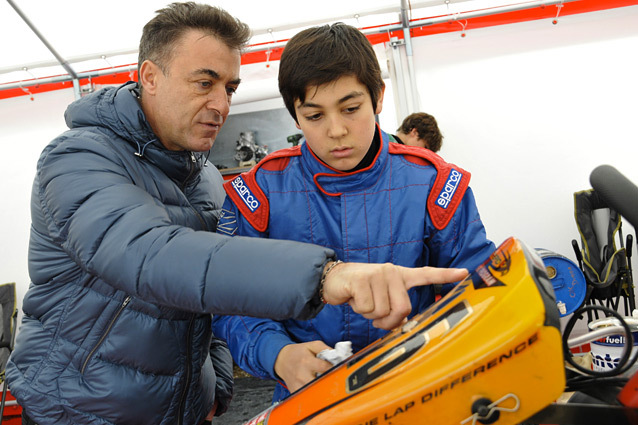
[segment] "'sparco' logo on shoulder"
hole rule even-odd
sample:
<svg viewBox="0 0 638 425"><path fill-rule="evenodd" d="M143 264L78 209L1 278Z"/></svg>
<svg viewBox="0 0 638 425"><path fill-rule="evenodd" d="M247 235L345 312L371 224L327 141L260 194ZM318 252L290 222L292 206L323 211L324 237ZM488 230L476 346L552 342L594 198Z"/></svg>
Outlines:
<svg viewBox="0 0 638 425"><path fill-rule="evenodd" d="M232 182L232 186L239 196L249 209L251 212L255 212L255 210L260 207L260 203L247 186L241 176L237 176Z"/></svg>
<svg viewBox="0 0 638 425"><path fill-rule="evenodd" d="M443 188L439 194L436 200L436 204L446 210L455 193L460 181L461 181L462 174L456 170L452 169L447 179Z"/></svg>

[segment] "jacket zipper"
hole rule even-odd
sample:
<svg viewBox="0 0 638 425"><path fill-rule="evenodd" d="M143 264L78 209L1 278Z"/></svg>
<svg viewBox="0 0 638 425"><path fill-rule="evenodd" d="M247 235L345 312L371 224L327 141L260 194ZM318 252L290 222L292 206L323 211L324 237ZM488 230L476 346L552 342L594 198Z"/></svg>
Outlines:
<svg viewBox="0 0 638 425"><path fill-rule="evenodd" d="M196 158L192 152L189 152L191 162L188 175L181 185L182 192L184 192L188 182L191 178L195 169ZM207 226L205 222L197 210L191 205L189 200L189 205L202 225L203 230L208 230Z"/></svg>
<svg viewBox="0 0 638 425"><path fill-rule="evenodd" d="M97 350L101 345L110 332L113 326L122 312L130 302L132 296L127 296L124 300L115 314L109 323L105 331L100 338L93 348L89 353L80 370L80 374L84 374L84 372L89 362Z"/></svg>
<svg viewBox="0 0 638 425"><path fill-rule="evenodd" d="M180 403L178 413L178 423L179 425L183 424L183 417L185 408L186 398L190 384L192 371L191 363L192 351L191 342L192 344L192 338L193 328L195 316L191 316L189 324L186 345L186 377L185 384L180 397Z"/></svg>
<svg viewBox="0 0 638 425"><path fill-rule="evenodd" d="M192 205L189 205L190 207L193 211L200 222L201 226L204 231L208 231L208 227L199 213Z"/></svg>
<svg viewBox="0 0 638 425"><path fill-rule="evenodd" d="M182 191L184 191L186 187L186 186L193 175L195 168L196 159L193 153L189 151L190 159L189 171L187 176L182 183L181 187Z"/></svg>

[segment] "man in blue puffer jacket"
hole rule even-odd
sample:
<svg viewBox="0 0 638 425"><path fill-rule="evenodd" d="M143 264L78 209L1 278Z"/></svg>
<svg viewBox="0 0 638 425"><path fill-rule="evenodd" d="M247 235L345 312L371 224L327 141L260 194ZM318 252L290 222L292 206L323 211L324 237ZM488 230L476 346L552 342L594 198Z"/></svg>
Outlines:
<svg viewBox="0 0 638 425"><path fill-rule="evenodd" d="M23 409L24 424L194 425L225 412L232 393L232 363L223 342L211 339L211 314L247 314L278 319L313 317L323 308L322 299L334 304L350 302L354 308L389 329L410 311L406 289L414 285L460 280L466 271L379 267L350 263L327 273L335 255L331 249L297 242L225 237L214 233L223 199L221 174L206 162L203 153L209 150L229 111L230 100L239 83L240 51L249 38L249 29L219 8L191 3L175 3L162 10L144 28L139 51L139 82L99 91L70 104L65 117L70 129L52 141L41 153L32 192L32 225L29 249L29 270L32 282L23 302L24 317L6 372L11 391ZM252 268L243 267L242 258L251 258ZM379 272L389 277L378 282Z"/></svg>
<svg viewBox="0 0 638 425"><path fill-rule="evenodd" d="M447 162L430 150L393 143L375 122L375 115L381 112L384 88L380 67L372 46L359 30L343 23L307 29L297 34L287 44L280 60L279 87L288 110L306 137L301 145L272 153L250 171L225 184L227 196L217 230L224 234L295 240L333 248L340 260L373 263L389 262L408 267L432 266L476 268L496 249L486 235L469 185L470 173ZM387 333L345 305L325 307L314 319L278 321L260 318L235 316L214 316L214 333L227 341L236 362L246 371L261 378L279 380L273 396L275 403L332 367L329 362L316 358L317 353L334 347L338 341L350 341L355 353ZM421 286L409 290L413 315L426 309L436 298L431 286Z"/></svg>

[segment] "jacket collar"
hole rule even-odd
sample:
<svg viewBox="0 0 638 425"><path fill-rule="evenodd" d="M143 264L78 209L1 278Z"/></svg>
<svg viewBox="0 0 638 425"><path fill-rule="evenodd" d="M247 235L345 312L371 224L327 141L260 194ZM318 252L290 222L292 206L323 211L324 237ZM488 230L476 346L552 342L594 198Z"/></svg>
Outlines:
<svg viewBox="0 0 638 425"><path fill-rule="evenodd" d="M121 86L115 97L116 110L133 111L122 115L119 120L125 125L129 125L132 131L130 140L136 147L135 155L141 159L145 159L162 169L168 176L183 188L196 180L205 162L205 156L201 153L195 153L188 151L171 151L165 148L152 130L146 118L139 102L138 83Z"/></svg>
<svg viewBox="0 0 638 425"><path fill-rule="evenodd" d="M381 138L379 151L373 161L368 167L352 172L343 172L328 166L319 159L310 149L305 142L301 146L302 160L305 170L311 174L313 180L320 191L329 196L339 196L345 193L365 190L374 185L378 180L380 174L384 169L388 162L388 146L389 138L388 134L380 130L378 125L374 136Z"/></svg>
<svg viewBox="0 0 638 425"><path fill-rule="evenodd" d="M169 151L161 143L152 130L138 101L138 84L131 81L119 87L109 87L79 100L70 105L65 115L67 125L71 128L79 128L92 126L106 128L115 133L133 147L132 155L137 156L139 160L149 162L161 169L165 174L183 188L196 180L205 162L205 156L201 153L193 153L186 151Z"/></svg>

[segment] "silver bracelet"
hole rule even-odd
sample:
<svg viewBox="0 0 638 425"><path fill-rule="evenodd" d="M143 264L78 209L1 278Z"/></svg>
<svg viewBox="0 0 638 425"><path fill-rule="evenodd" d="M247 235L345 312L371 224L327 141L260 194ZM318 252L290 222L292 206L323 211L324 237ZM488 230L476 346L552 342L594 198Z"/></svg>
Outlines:
<svg viewBox="0 0 638 425"><path fill-rule="evenodd" d="M329 265L322 275L320 282L320 287L319 292L320 296L320 300L323 304L327 304L326 300L324 298L324 283L327 277L331 270L339 264L344 263L340 260L335 260L337 261L333 261L333 263Z"/></svg>

